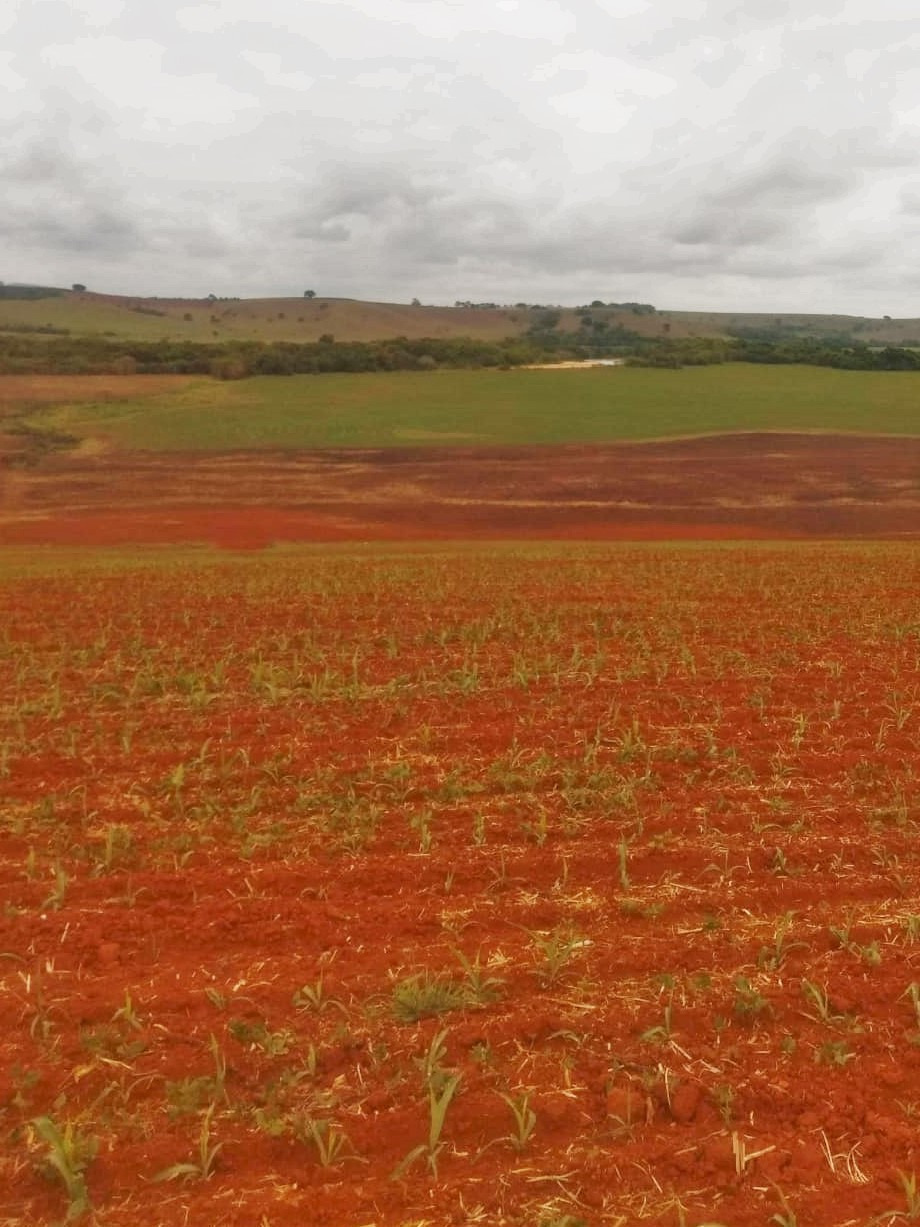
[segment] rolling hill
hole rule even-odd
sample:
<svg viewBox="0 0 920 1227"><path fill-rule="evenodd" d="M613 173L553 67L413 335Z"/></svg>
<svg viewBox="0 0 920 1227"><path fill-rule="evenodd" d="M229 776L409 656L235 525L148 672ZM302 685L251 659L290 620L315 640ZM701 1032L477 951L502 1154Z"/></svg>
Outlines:
<svg viewBox="0 0 920 1227"><path fill-rule="evenodd" d="M547 309L540 306L436 306L367 302L344 298L176 299L125 296L37 287L2 287L0 294L0 331L55 335L105 335L115 338L152 341L165 338L204 342L242 340L311 342L328 335L339 341L373 341L399 337L468 337L494 341L526 333ZM920 318L878 319L840 315L693 312L660 310L649 313L609 306L582 308L553 308L561 331L575 331L585 310L595 319L649 337L722 336L735 331L754 332L782 339L799 336L846 336L869 344L920 345ZM18 297L17 288L31 295Z"/></svg>

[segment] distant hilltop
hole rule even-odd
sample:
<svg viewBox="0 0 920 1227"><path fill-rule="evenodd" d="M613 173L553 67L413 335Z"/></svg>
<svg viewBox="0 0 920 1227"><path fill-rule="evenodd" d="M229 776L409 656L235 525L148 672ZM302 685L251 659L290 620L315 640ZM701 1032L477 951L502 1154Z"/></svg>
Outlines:
<svg viewBox="0 0 920 1227"><path fill-rule="evenodd" d="M469 338L491 341L549 332L591 334L600 342L626 331L647 338L729 337L776 342L805 338L827 339L842 343L920 347L920 320L792 313L701 312L664 310L647 303L594 300L576 308L520 301L510 305L458 299L453 306L387 303L324 296L311 289L297 297L241 298L207 294L198 299L100 294L77 282L68 288L0 282L0 331L102 336L130 340L168 340L216 343L248 340L261 342L376 341L398 338Z"/></svg>

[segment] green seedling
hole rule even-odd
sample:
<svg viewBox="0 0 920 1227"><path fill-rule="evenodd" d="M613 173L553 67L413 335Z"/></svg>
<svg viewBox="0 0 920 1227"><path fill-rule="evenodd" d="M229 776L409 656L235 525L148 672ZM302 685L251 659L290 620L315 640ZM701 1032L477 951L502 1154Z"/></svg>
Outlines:
<svg viewBox="0 0 920 1227"><path fill-rule="evenodd" d="M418 835L419 843L419 852L426 855L430 853L433 842L433 835L431 827L432 814L430 810L424 810L410 817L409 824L411 829Z"/></svg>
<svg viewBox="0 0 920 1227"><path fill-rule="evenodd" d="M905 1172L898 1172L899 1178L905 1198L906 1206L903 1217L910 1221L920 1220L920 1189L915 1171L908 1176Z"/></svg>
<svg viewBox="0 0 920 1227"><path fill-rule="evenodd" d="M541 967L534 973L541 976L545 985L555 984L571 961L588 944L586 939L570 926L561 926L546 934L526 929L542 959Z"/></svg>
<svg viewBox="0 0 920 1227"><path fill-rule="evenodd" d="M772 1007L768 999L763 996L754 988L745 976L737 976L734 983L735 991L735 999L733 1009L735 1015L740 1021L751 1022L772 1013Z"/></svg>
<svg viewBox="0 0 920 1227"><path fill-rule="evenodd" d="M392 1011L397 1020L404 1023L411 1023L425 1017L431 1017L465 1007L466 995L462 986L448 976L426 971L402 980L394 986L392 994Z"/></svg>
<svg viewBox="0 0 920 1227"><path fill-rule="evenodd" d="M297 1133L300 1140L312 1143L322 1167L327 1168L348 1158L357 1159L355 1155L347 1152L351 1145L343 1129L330 1120L307 1118L298 1126Z"/></svg>
<svg viewBox="0 0 920 1227"><path fill-rule="evenodd" d="M136 1012L129 991L126 990L124 1004L113 1013L112 1022L115 1023L120 1021L133 1030L141 1030L143 1025Z"/></svg>
<svg viewBox="0 0 920 1227"><path fill-rule="evenodd" d="M501 1097L508 1105L512 1113L514 1124L514 1131L510 1136L511 1143L516 1150L521 1151L525 1148L535 1129L538 1118L529 1103L529 1094L525 1093L514 1098L504 1093L500 1093Z"/></svg>
<svg viewBox="0 0 920 1227"><path fill-rule="evenodd" d="M620 839L618 846L619 878L621 889L625 892L629 891L631 883L628 871L628 845L626 839Z"/></svg>
<svg viewBox="0 0 920 1227"><path fill-rule="evenodd" d="M67 1221L73 1221L90 1210L91 1204L85 1180L85 1170L97 1153L98 1143L96 1139L80 1133L71 1121L62 1130L52 1118L43 1116L32 1120L32 1127L47 1147L45 1162L48 1170L56 1176L64 1186L68 1199Z"/></svg>
<svg viewBox="0 0 920 1227"><path fill-rule="evenodd" d="M663 1010L662 1022L647 1029L639 1035L640 1042L653 1043L669 1043L672 1035L672 1013L673 993L672 991Z"/></svg>
<svg viewBox="0 0 920 1227"><path fill-rule="evenodd" d="M413 1060L422 1072L424 1084L427 1088L433 1085L443 1085L448 1076L442 1064L447 1054L445 1041L450 1031L445 1028L435 1033L423 1058Z"/></svg>
<svg viewBox="0 0 920 1227"><path fill-rule="evenodd" d="M258 1048L270 1056L278 1056L286 1054L295 1038L292 1032L286 1029L270 1032L264 1023L250 1023L240 1019L233 1019L228 1024L228 1030L237 1041L252 1048Z"/></svg>
<svg viewBox="0 0 920 1227"><path fill-rule="evenodd" d="M819 1063L842 1067L855 1057L855 1053L850 1050L844 1041L829 1041L822 1044L815 1052L815 1061Z"/></svg>
<svg viewBox="0 0 920 1227"><path fill-rule="evenodd" d="M60 863L56 862L52 870L53 880L53 886L51 892L41 905L43 909L49 908L57 911L62 906L71 877Z"/></svg>
<svg viewBox="0 0 920 1227"><path fill-rule="evenodd" d="M222 1142L211 1145L211 1120L214 1110L213 1103L203 1115L198 1142L198 1160L174 1164L152 1177L155 1182L163 1182L178 1179L193 1179L208 1180L214 1172L217 1157L223 1146Z"/></svg>
<svg viewBox="0 0 920 1227"><path fill-rule="evenodd" d="M803 996L814 1007L816 1014L811 1016L826 1023L840 1022L845 1020L846 1016L836 1011L831 1002L827 989L807 980L803 980L801 985Z"/></svg>
<svg viewBox="0 0 920 1227"><path fill-rule="evenodd" d="M470 959L458 948L454 952L464 972L468 1000L472 1004L483 1006L498 1000L504 981L499 977L485 975L481 960L481 951L478 951L474 959Z"/></svg>
<svg viewBox="0 0 920 1227"><path fill-rule="evenodd" d="M727 1127L731 1125L734 1115L734 1108L736 1096L735 1090L730 1084L722 1083L712 1089L710 1096L718 1111L723 1124Z"/></svg>
<svg viewBox="0 0 920 1227"><path fill-rule="evenodd" d="M305 984L293 994L292 1003L298 1010L311 1011L319 1014L331 1009L335 1009L347 1016L348 1010L341 1000L329 996L325 990L323 977L321 976L312 984Z"/></svg>
<svg viewBox="0 0 920 1227"><path fill-rule="evenodd" d="M900 1000L909 997L913 1007L915 1019L919 1030L920 1028L920 984L913 981L901 995Z"/></svg>
<svg viewBox="0 0 920 1227"><path fill-rule="evenodd" d="M794 919L794 912L787 912L776 928L772 944L761 948L757 960L758 967L763 970L772 972L780 969L783 965L787 956L794 950L805 948L805 943L799 942L789 942L787 938Z"/></svg>
<svg viewBox="0 0 920 1227"><path fill-rule="evenodd" d="M462 1073L455 1073L450 1075L438 1090L433 1083L428 1087L429 1116L428 1142L415 1148L405 1157L392 1174L391 1180L399 1180L418 1159L425 1157L428 1169L433 1178L437 1179L437 1166L439 1156L445 1144L441 1139L444 1124L449 1107L462 1080Z"/></svg>

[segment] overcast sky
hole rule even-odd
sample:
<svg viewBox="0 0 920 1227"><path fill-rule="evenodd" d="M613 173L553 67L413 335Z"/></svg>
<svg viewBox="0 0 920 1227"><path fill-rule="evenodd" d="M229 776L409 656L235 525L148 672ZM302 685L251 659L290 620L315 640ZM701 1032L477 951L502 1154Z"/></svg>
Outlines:
<svg viewBox="0 0 920 1227"><path fill-rule="evenodd" d="M169 0L4 0L0 14L0 279L72 284L118 293L222 295L326 294L388 300L643 301L665 308L804 310L920 316L920 18L916 0L224 0L184 4Z"/></svg>

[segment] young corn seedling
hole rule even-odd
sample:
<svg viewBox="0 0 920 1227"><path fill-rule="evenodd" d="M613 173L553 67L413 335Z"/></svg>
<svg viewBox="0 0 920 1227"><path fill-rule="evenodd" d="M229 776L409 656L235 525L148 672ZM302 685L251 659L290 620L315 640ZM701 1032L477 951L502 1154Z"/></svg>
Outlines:
<svg viewBox="0 0 920 1227"><path fill-rule="evenodd" d="M899 1215L909 1221L920 1221L920 1189L915 1171L908 1175L899 1171L898 1176L905 1196L906 1208Z"/></svg>
<svg viewBox="0 0 920 1227"><path fill-rule="evenodd" d="M901 995L900 999L909 998L912 1003L917 1029L910 1037L911 1043L915 1045L920 1044L920 984L913 981Z"/></svg>
<svg viewBox="0 0 920 1227"><path fill-rule="evenodd" d="M45 1158L46 1167L63 1183L68 1199L67 1221L73 1221L90 1210L91 1204L85 1180L85 1171L97 1152L98 1146L96 1139L80 1133L71 1121L62 1130L52 1118L43 1116L33 1120L32 1127L48 1148Z"/></svg>
<svg viewBox="0 0 920 1227"><path fill-rule="evenodd" d="M829 1041L822 1044L815 1052L815 1062L840 1067L845 1066L849 1061L853 1060L856 1054L852 1052L844 1041Z"/></svg>
<svg viewBox="0 0 920 1227"><path fill-rule="evenodd" d="M348 1009L340 999L329 996L325 990L323 976L319 977L313 984L305 984L293 994L292 1002L296 1009L303 1011L310 1011L320 1014L330 1009L336 1009L347 1017Z"/></svg>
<svg viewBox="0 0 920 1227"><path fill-rule="evenodd" d="M621 888L624 892L628 892L631 884L628 869L628 844L625 838L620 840L618 845L619 877Z"/></svg>
<svg viewBox="0 0 920 1227"><path fill-rule="evenodd" d="M481 960L481 952L477 952L475 959L469 959L461 950L457 949L454 952L460 963L465 975L465 988L469 1004L484 1006L499 999L504 982L501 978L485 975Z"/></svg>
<svg viewBox="0 0 920 1227"><path fill-rule="evenodd" d="M587 946L588 942L570 926L560 926L546 934L527 930L542 959L542 964L534 973L541 976L546 987L556 983L573 958Z"/></svg>
<svg viewBox="0 0 920 1227"><path fill-rule="evenodd" d="M670 1042L672 1034L672 1011L673 993L672 991L663 1010L662 1022L647 1029L640 1034L639 1038L640 1042L666 1044Z"/></svg>
<svg viewBox="0 0 920 1227"><path fill-rule="evenodd" d="M49 909L57 910L62 906L70 880L70 876L61 864L57 861L52 870L54 883L51 892L41 905L43 909Z"/></svg>
<svg viewBox="0 0 920 1227"><path fill-rule="evenodd" d="M740 1021L751 1022L769 1015L773 1011L770 1002L757 991L746 977L737 975L734 985L735 989L734 1014Z"/></svg>
<svg viewBox="0 0 920 1227"><path fill-rule="evenodd" d="M429 1126L427 1142L415 1148L404 1158L391 1175L392 1180L399 1180L417 1160L424 1157L429 1171L433 1178L437 1179L437 1167L439 1157L446 1143L440 1139L448 1110L462 1079L462 1073L455 1073L448 1076L440 1088L436 1088L435 1079L428 1085Z"/></svg>
<svg viewBox="0 0 920 1227"><path fill-rule="evenodd" d="M346 1134L342 1128L329 1120L309 1118L297 1125L296 1133L300 1140L312 1143L322 1167L327 1168L350 1158L357 1159L356 1155L349 1153L351 1144Z"/></svg>
<svg viewBox="0 0 920 1227"><path fill-rule="evenodd" d="M157 1183L181 1178L207 1180L214 1172L217 1157L224 1144L220 1143L212 1145L210 1140L211 1132L210 1128L214 1107L213 1102L203 1116L199 1135L197 1160L174 1164L160 1172L152 1178Z"/></svg>
<svg viewBox="0 0 920 1227"><path fill-rule="evenodd" d="M805 948L805 942L789 942L787 938L794 918L794 912L787 912L783 918L777 925L774 935L772 944L763 946L758 954L757 963L762 970L773 972L779 970L783 965L788 954L793 950Z"/></svg>
<svg viewBox="0 0 920 1227"><path fill-rule="evenodd" d="M529 1104L529 1094L525 1093L516 1097L512 1097L504 1093L500 1093L501 1098L506 1102L512 1113L514 1124L514 1130L510 1137L511 1145L519 1152L525 1148L535 1129L537 1121L536 1114Z"/></svg>
<svg viewBox="0 0 920 1227"><path fill-rule="evenodd" d="M803 996L814 1008L816 1012L812 1017L829 1024L844 1021L846 1016L836 1011L831 1002L827 989L807 980L803 980L801 985Z"/></svg>

